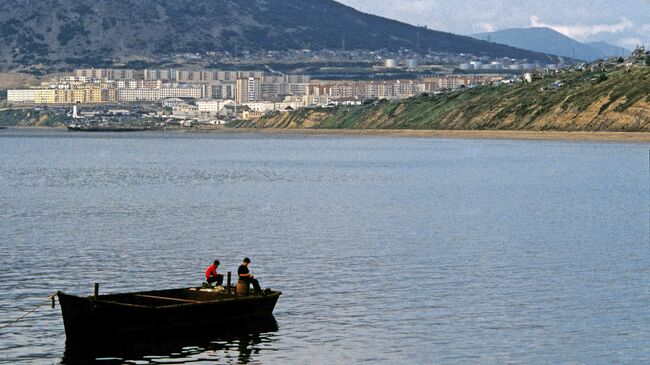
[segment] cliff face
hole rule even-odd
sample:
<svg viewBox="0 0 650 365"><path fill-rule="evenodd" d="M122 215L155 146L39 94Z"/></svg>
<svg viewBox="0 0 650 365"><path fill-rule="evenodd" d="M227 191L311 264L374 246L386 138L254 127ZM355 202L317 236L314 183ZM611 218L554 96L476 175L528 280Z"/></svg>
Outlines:
<svg viewBox="0 0 650 365"><path fill-rule="evenodd" d="M598 82L593 80L597 75L586 73L575 73L562 77L563 87L556 90L540 91L555 79L546 79L529 84L489 86L434 96L421 96L399 102L379 102L375 105L356 107L342 107L330 109L306 109L288 113L279 113L251 122L241 122L234 127L275 128L423 129L442 130L501 130L562 131L637 131L650 132L650 68L610 72L606 80Z"/></svg>
<svg viewBox="0 0 650 365"><path fill-rule="evenodd" d="M480 55L524 58L557 64L558 58L466 37L426 29L363 13L331 0L0 0L0 68L13 68L21 66L41 64L99 66L111 64L115 60L142 60L157 62L160 57L186 52L226 51L308 49L340 49L343 43L350 49L398 49L402 47L422 51L467 52Z"/></svg>

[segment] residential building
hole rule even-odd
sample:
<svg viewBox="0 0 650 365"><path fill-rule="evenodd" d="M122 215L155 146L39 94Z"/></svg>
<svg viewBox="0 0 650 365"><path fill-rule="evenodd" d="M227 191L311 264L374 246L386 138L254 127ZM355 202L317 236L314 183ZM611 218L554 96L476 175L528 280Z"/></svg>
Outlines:
<svg viewBox="0 0 650 365"><path fill-rule="evenodd" d="M198 108L199 114L217 115L221 110L225 106L234 104L234 101L230 100L221 100L205 99L196 102Z"/></svg>
<svg viewBox="0 0 650 365"><path fill-rule="evenodd" d="M10 103L34 103L36 100L37 94L39 90L35 89L22 89L18 90L7 90L7 101Z"/></svg>
<svg viewBox="0 0 650 365"><path fill-rule="evenodd" d="M253 77L248 77L246 78L241 78L237 79L236 94L235 101L239 104L251 102L256 102L261 100L261 79Z"/></svg>

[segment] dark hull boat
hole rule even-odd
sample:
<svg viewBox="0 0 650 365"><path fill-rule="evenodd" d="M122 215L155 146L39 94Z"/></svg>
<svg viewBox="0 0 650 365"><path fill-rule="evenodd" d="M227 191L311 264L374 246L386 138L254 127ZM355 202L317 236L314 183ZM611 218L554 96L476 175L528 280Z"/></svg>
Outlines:
<svg viewBox="0 0 650 365"><path fill-rule="evenodd" d="M67 127L69 131L88 132L135 132L148 131L152 129L149 127L122 126L108 126L102 125L98 126L90 125L68 125Z"/></svg>
<svg viewBox="0 0 650 365"><path fill-rule="evenodd" d="M282 292L276 291L267 291L264 296L249 295L241 296L225 292L217 292L195 288L188 288L121 294L116 294L81 297L66 294L61 292L57 293L62 310L66 336L68 342L103 341L130 338L137 339L146 336L160 337L168 335L177 336L181 334L196 333L238 323L250 323L270 316Z"/></svg>
<svg viewBox="0 0 650 365"><path fill-rule="evenodd" d="M143 336L136 339L122 338L118 337L99 341L93 341L89 339L83 342L66 341L63 364L69 365L97 363L96 358L115 358L137 360L153 355L160 357L171 356L167 361L171 363L185 363L177 360L172 362L173 354L181 354L189 347L198 347L206 351L222 351L230 348L232 355L241 359L246 357L249 361L239 361L239 363L247 363L259 353L267 349L269 344L275 340L273 333L278 332L278 324L273 316L256 318L252 321L220 323L219 325L179 335L157 336ZM121 364L126 361L117 361Z"/></svg>

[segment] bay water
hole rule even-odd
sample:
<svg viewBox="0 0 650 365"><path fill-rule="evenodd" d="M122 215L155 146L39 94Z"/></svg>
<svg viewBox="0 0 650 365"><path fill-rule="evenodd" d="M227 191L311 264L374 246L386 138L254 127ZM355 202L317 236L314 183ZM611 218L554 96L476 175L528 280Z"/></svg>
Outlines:
<svg viewBox="0 0 650 365"><path fill-rule="evenodd" d="M102 293L138 291L201 285L205 268L217 257L222 263L222 273L235 270L245 256L252 258L251 269L263 286L283 291L274 313L276 323L269 328L221 338L181 339L166 347L136 351L116 351L96 363L182 362L232 364L504 364L650 364L650 190L648 144L292 135L163 133L79 134L62 131L9 129L0 131L0 326L45 302L57 290L89 296L98 281ZM0 331L0 363L67 364L88 362L67 354L61 311L46 304L24 319Z"/></svg>

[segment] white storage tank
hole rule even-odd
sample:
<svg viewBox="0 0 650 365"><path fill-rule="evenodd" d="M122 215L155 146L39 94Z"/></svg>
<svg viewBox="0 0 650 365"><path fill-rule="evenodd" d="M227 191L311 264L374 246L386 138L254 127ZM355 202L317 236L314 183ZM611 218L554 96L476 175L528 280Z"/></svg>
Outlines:
<svg viewBox="0 0 650 365"><path fill-rule="evenodd" d="M386 68L397 68L397 61L394 59L386 59L384 62L385 69Z"/></svg>
<svg viewBox="0 0 650 365"><path fill-rule="evenodd" d="M503 63L499 62L490 62L494 69L500 70L505 68L504 67Z"/></svg>
<svg viewBox="0 0 650 365"><path fill-rule="evenodd" d="M419 65L418 60L416 59L406 59L405 64L407 69L416 69Z"/></svg>
<svg viewBox="0 0 650 365"><path fill-rule="evenodd" d="M470 63L475 70L480 70L482 67L483 63L478 61L472 61Z"/></svg>

